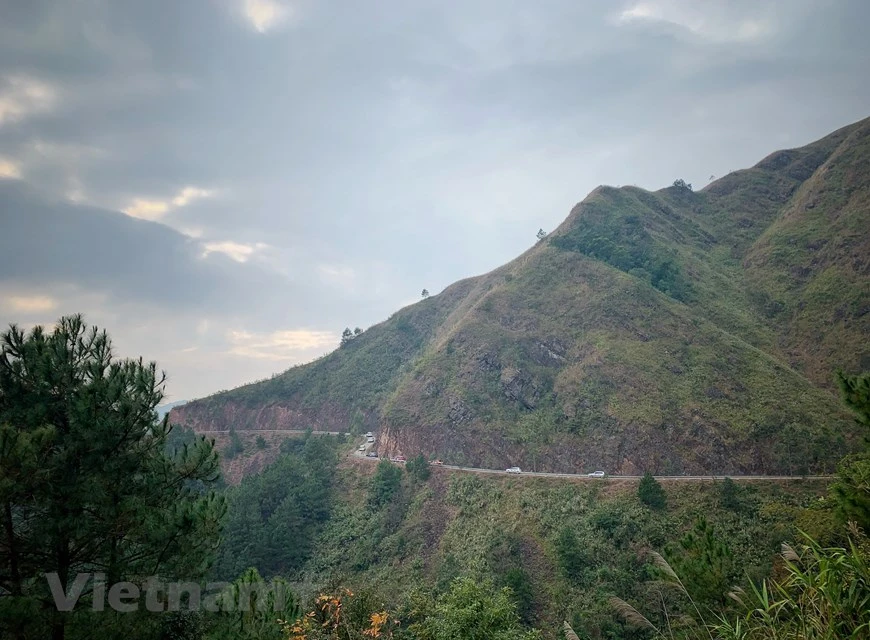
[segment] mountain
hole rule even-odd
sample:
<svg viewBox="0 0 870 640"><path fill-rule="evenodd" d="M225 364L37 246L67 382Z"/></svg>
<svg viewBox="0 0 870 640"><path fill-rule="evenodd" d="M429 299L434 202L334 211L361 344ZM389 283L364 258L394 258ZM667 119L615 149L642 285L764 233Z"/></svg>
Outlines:
<svg viewBox="0 0 870 640"><path fill-rule="evenodd" d="M185 404L188 400L179 400L163 404L156 407L156 411L159 419L161 419L167 414L174 408L179 407Z"/></svg>
<svg viewBox="0 0 870 640"><path fill-rule="evenodd" d="M513 464L538 470L680 473L799 473L828 471L856 440L853 420L842 410L833 381L837 367L853 373L870 367L870 125L870 118L839 130L805 147L773 153L751 168L732 173L695 192L681 181L653 193L636 187L598 187L584 199L555 231L511 262L484 275L459 281L438 294L405 308L315 363L293 368L272 379L211 396L172 410L172 419L197 429L344 429L358 415L378 434L381 452L425 453L455 463L501 468Z"/></svg>

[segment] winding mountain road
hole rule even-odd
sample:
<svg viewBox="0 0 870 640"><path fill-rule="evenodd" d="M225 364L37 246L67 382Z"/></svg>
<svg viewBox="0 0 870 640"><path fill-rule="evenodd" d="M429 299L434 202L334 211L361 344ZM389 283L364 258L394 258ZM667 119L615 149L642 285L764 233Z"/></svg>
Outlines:
<svg viewBox="0 0 870 640"><path fill-rule="evenodd" d="M590 481L601 480L615 481L620 480L640 480L643 475L606 475L602 477L590 477L586 474L581 474L523 471L519 473L510 473L505 470L491 469L442 464L443 465L429 465L435 468L439 468L478 474L505 475L519 477L537 477L552 478L581 479ZM781 475L748 475L666 476L654 475L656 479L662 481L721 481L727 477L734 481L781 481L804 480L828 480L834 477L830 475L787 476ZM368 449L368 445L366 452L355 450L352 455L363 460L374 462L379 462L381 458L371 458L364 456Z"/></svg>
<svg viewBox="0 0 870 640"><path fill-rule="evenodd" d="M505 470L470 467L443 464L445 465L433 465L433 467L478 474L505 475L520 477L534 477L575 479L581 479L590 481L601 480L613 481L622 480L639 480L644 476L638 475L607 475L603 478L590 477L586 474L535 472L524 471L518 474L514 473L509 473ZM704 475L668 476L654 475L658 481L721 481L727 477L734 481L752 482L757 481L827 480L834 479L834 475L804 475L798 476L776 475ZM379 462L381 458L370 458L365 455L371 447L371 443L363 441L356 445L352 456L366 461ZM305 434L305 430L258 430L242 430L237 433L272 433ZM229 430L199 431L200 435L229 433ZM323 435L340 435L341 432L327 431L312 431L312 434ZM360 444L366 445L365 451L357 450Z"/></svg>

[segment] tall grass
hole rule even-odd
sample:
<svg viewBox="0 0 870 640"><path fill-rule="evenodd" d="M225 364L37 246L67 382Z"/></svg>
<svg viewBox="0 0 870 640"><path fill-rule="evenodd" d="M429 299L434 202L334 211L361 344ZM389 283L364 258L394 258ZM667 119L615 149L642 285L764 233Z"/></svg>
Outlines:
<svg viewBox="0 0 870 640"><path fill-rule="evenodd" d="M630 604L618 598L612 598L611 605L628 624L651 630L656 639L686 640L870 640L870 540L852 525L846 547L823 547L804 533L805 542L795 547L783 543L782 551L784 578L764 580L759 584L750 584L748 590L736 587L729 595L739 606L738 612L730 614L711 612L705 616L686 590L681 579L660 554L652 554L652 562L658 569L664 583L673 587L689 600L694 615L676 618L669 612L664 596L662 600L663 625L657 626Z"/></svg>

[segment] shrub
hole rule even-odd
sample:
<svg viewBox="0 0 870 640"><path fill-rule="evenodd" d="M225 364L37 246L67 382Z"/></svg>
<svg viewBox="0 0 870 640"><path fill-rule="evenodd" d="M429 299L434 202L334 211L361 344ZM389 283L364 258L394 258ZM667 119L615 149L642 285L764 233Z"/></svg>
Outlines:
<svg viewBox="0 0 870 640"><path fill-rule="evenodd" d="M665 509L667 502L666 495L660 483L653 477L651 473L647 472L642 479L638 487L638 497L643 504L655 509Z"/></svg>
<svg viewBox="0 0 870 640"><path fill-rule="evenodd" d="M431 473L428 460L421 454L420 454L406 463L406 471L418 482L424 482L429 479Z"/></svg>

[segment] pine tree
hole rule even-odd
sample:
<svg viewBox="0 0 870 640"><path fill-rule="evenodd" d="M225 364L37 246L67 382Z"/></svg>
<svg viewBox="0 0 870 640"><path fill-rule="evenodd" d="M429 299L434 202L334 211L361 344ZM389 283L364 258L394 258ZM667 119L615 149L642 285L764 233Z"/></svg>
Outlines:
<svg viewBox="0 0 870 640"><path fill-rule="evenodd" d="M854 522L870 535L870 454L864 453L848 457L843 460L839 469L837 479L830 487L830 492L836 503L839 515L842 520Z"/></svg>
<svg viewBox="0 0 870 640"><path fill-rule="evenodd" d="M371 507L378 508L391 501L401 488L402 469L386 460L382 460L377 466L369 488L368 502Z"/></svg>
<svg viewBox="0 0 870 640"><path fill-rule="evenodd" d="M721 484L719 488L719 500L720 504L724 509L728 509L734 511L739 511L742 506L740 498L741 491L737 485L730 477L726 477Z"/></svg>
<svg viewBox="0 0 870 640"><path fill-rule="evenodd" d="M669 546L666 550L666 555L672 567L681 578L688 593L695 601L710 605L724 603L728 591L732 584L733 558L731 552L723 540L702 515L696 520L692 530L680 539L678 544Z"/></svg>
<svg viewBox="0 0 870 640"><path fill-rule="evenodd" d="M224 451L224 454L227 459L233 459L244 451L244 446L241 439L236 430L231 426L229 432L230 443Z"/></svg>
<svg viewBox="0 0 870 640"><path fill-rule="evenodd" d="M831 485L831 494L837 504L837 509L842 519L855 522L870 534L870 446L868 450L844 459L840 465L837 481ZM842 398L847 407L855 413L857 422L870 428L870 372L857 376L848 376L838 371L837 376ZM865 442L870 445L870 431L865 437Z"/></svg>
<svg viewBox="0 0 870 640"><path fill-rule="evenodd" d="M288 583L279 577L266 582L255 568L248 568L219 597L220 614L216 616L206 637L215 639L240 640L281 640L285 637L276 621L280 619L295 620L301 613L298 601L291 591Z"/></svg>
<svg viewBox="0 0 870 640"><path fill-rule="evenodd" d="M846 406L856 414L856 419L858 423L870 428L870 373L866 373L858 376L847 376L841 371L837 371L837 378L841 392L841 396ZM867 440L870 444L870 433L867 433Z"/></svg>
<svg viewBox="0 0 870 640"><path fill-rule="evenodd" d="M666 506L666 495L660 483L648 471L640 481L638 488L638 496L641 502L655 509L664 509Z"/></svg>
<svg viewBox="0 0 870 640"><path fill-rule="evenodd" d="M218 458L211 443L200 436L168 453L167 440L171 430L167 417L159 422L155 410L163 398L164 377L151 362L115 359L107 332L88 327L80 316L63 317L51 333L38 326L27 334L14 325L0 336L0 586L21 603L37 603L43 611L53 611L49 620L32 618L24 621L25 628L49 623L51 638L63 640L70 613L57 612L44 573L56 573L59 585L67 591L78 573L104 572L108 585L125 578L158 575L189 580L203 574L212 557L226 505L211 488L219 476ZM78 610L88 606L89 592L78 599Z"/></svg>
<svg viewBox="0 0 870 640"><path fill-rule="evenodd" d="M419 454L406 463L406 471L418 482L424 482L429 479L431 472L428 461L423 454Z"/></svg>

